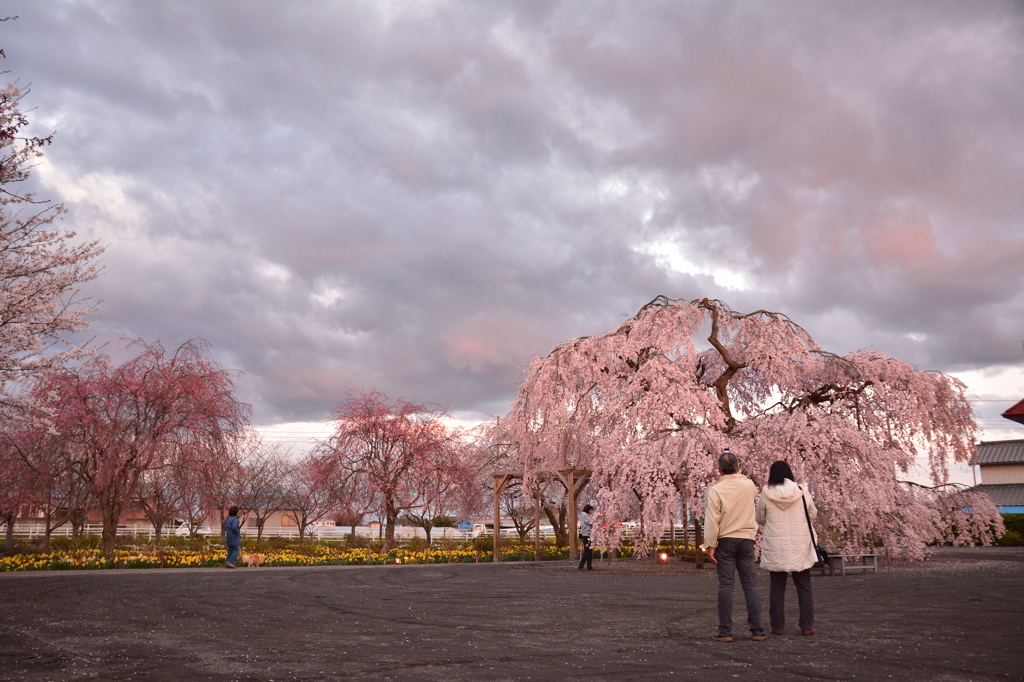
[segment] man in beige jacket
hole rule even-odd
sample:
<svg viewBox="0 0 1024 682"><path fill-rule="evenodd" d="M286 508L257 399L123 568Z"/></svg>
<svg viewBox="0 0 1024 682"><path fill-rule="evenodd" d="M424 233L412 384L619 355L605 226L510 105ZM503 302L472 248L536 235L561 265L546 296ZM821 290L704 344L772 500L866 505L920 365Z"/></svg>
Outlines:
<svg viewBox="0 0 1024 682"><path fill-rule="evenodd" d="M738 571L747 607L749 628L754 641L767 640L762 624L759 592L756 580L754 540L758 529L755 517L755 498L758 490L751 480L739 473L739 459L727 449L718 457L718 467L722 478L708 491L705 512L705 540L701 548L708 551L709 560L716 564L719 584L718 597L719 625L713 640L729 642L733 641L732 626L733 596L736 572Z"/></svg>

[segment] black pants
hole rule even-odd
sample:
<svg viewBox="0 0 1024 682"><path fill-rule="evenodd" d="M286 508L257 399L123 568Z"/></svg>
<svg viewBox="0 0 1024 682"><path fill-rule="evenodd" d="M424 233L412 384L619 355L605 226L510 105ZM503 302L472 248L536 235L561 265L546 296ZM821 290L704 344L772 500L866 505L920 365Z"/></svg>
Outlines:
<svg viewBox="0 0 1024 682"><path fill-rule="evenodd" d="M579 536L583 543L583 550L580 561L579 566L581 570L585 567L589 570L592 570L592 561L593 553L591 545L591 540L590 536L585 536L581 535Z"/></svg>
<svg viewBox="0 0 1024 682"><path fill-rule="evenodd" d="M749 539L725 537L719 539L715 554L718 562L716 566L719 584L718 597L719 624L717 634L723 636L732 636L732 627L733 597L736 573L738 572L746 603L748 627L753 635L763 635L759 590L757 586L754 547L754 541Z"/></svg>
<svg viewBox="0 0 1024 682"><path fill-rule="evenodd" d="M799 610L799 626L801 631L813 631L814 619L813 595L810 572L810 568L800 572L770 572L770 620L772 631L783 631L785 622L784 607L787 579L791 574L797 591Z"/></svg>

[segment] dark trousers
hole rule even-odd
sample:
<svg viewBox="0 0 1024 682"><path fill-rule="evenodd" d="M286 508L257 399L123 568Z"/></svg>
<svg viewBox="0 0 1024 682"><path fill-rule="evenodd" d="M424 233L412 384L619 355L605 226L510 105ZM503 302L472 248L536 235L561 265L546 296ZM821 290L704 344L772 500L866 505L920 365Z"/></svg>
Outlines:
<svg viewBox="0 0 1024 682"><path fill-rule="evenodd" d="M591 540L590 536L585 536L581 535L579 536L583 543L583 549L579 565L579 569L583 569L585 566L588 570L592 570L592 561L593 553L591 545Z"/></svg>
<svg viewBox="0 0 1024 682"><path fill-rule="evenodd" d="M763 634L761 615L760 597L756 579L754 540L735 538L720 538L715 553L719 585L718 596L719 625L717 635L727 636L732 634L732 618L735 575L738 571L746 603L749 629L754 636Z"/></svg>
<svg viewBox="0 0 1024 682"><path fill-rule="evenodd" d="M813 631L814 619L813 592L811 583L810 568L800 572L770 572L770 620L772 631L783 631L785 622L784 607L787 579L791 574L797 591L799 610L799 626L801 631Z"/></svg>

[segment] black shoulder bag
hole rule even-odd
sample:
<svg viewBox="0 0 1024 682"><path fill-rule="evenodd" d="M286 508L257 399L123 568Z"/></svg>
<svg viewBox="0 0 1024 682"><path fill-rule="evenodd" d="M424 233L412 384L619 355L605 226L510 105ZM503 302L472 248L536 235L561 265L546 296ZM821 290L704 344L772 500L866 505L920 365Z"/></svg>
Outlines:
<svg viewBox="0 0 1024 682"><path fill-rule="evenodd" d="M810 521L809 514L803 490L801 488L801 497L809 530L818 561L813 566L813 568L824 568L830 565L829 553L824 547L817 543L816 536Z"/></svg>

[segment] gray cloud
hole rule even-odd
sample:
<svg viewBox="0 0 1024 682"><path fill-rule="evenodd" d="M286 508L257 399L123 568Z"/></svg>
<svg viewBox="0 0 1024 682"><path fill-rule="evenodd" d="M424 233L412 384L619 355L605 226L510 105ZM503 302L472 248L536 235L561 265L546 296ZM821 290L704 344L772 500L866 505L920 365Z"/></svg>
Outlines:
<svg viewBox="0 0 1024 682"><path fill-rule="evenodd" d="M346 389L358 386L461 409L504 412L527 360L569 337L604 332L656 295L721 297L739 309L770 308L786 312L829 348L841 352L869 346L931 369L958 370L1019 363L1024 315L1024 18L1018 3L435 3L22 3L6 10L21 17L0 27L11 74L32 84L33 121L59 135L37 179L46 195L67 202L68 226L107 242L106 273L89 291L102 300L93 330L104 340L137 336L173 344L198 335L210 339L223 362L247 373L241 387L262 422L324 418Z"/></svg>

